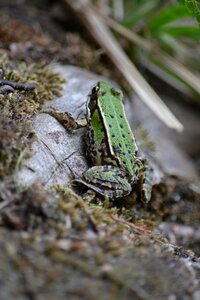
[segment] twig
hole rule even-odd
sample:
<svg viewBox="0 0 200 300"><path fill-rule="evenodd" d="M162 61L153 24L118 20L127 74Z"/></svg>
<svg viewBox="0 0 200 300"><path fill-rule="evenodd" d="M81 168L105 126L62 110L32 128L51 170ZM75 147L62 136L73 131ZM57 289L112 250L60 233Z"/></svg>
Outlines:
<svg viewBox="0 0 200 300"><path fill-rule="evenodd" d="M134 232L140 235L145 234L150 234L151 232L152 231L145 226L147 225L136 225L132 223L127 221L120 218L115 215L112 215L111 217L113 220L118 222L119 223L127 225L131 228L132 228Z"/></svg>
<svg viewBox="0 0 200 300"><path fill-rule="evenodd" d="M25 83L17 82L5 79L2 79L3 75L3 71L1 69L0 71L0 92L3 93L7 93L14 92L14 90L22 90L29 91L34 90L36 86L32 83Z"/></svg>
<svg viewBox="0 0 200 300"><path fill-rule="evenodd" d="M0 86L8 85L9 86L13 88L13 89L20 90L25 90L27 91L36 89L35 88L35 84L31 83L22 83L9 80L0 79Z"/></svg>

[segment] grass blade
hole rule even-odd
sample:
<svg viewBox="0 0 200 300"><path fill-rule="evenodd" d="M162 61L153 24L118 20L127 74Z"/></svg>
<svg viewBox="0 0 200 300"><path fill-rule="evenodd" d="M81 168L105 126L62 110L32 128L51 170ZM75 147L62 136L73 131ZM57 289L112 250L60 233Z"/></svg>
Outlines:
<svg viewBox="0 0 200 300"><path fill-rule="evenodd" d="M151 32L159 32L161 27L162 27L173 22L178 20L189 16L189 14L187 9L184 5L176 4L178 5L170 6L159 11L152 19L148 24L148 27Z"/></svg>

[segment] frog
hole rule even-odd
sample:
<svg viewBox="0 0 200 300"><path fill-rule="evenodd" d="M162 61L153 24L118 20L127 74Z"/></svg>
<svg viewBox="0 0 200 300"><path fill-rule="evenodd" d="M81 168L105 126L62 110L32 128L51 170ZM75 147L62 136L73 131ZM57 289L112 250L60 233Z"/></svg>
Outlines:
<svg viewBox="0 0 200 300"><path fill-rule="evenodd" d="M86 138L87 154L93 165L78 178L73 181L80 183L97 193L107 198L112 199L128 196L132 192L133 186L140 186L141 199L148 203L151 197L152 179L151 175L152 171L145 158L138 156L138 149L134 135L127 119L123 102L123 93L119 88L115 88L102 81L96 84L92 89L88 97L86 105L86 118L85 122L76 120L69 114L67 114L67 125L73 129L77 129L86 125ZM58 114L55 113L52 115L58 119Z"/></svg>

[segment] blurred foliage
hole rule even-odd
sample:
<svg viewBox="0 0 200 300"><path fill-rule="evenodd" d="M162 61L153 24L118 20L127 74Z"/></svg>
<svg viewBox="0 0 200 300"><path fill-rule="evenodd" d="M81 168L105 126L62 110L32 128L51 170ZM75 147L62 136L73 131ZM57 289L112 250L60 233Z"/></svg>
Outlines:
<svg viewBox="0 0 200 300"><path fill-rule="evenodd" d="M190 11L196 18L199 24L200 27L200 3L195 0L185 0L185 3L188 8Z"/></svg>
<svg viewBox="0 0 200 300"><path fill-rule="evenodd" d="M125 28L130 30L152 46L153 52L146 49L141 49L141 45L134 44L129 51L135 62L137 61L155 73L168 82L173 82L172 85L184 91L194 94L198 100L200 95L199 80L200 66L199 55L200 49L198 43L200 36L200 29L197 23L200 23L200 11L199 4L194 0L169 1L153 0L124 0L124 17L120 22ZM168 63L171 57L172 66ZM193 74L194 78L190 77L190 74ZM163 57L167 57L166 61ZM113 8L114 10L114 1Z"/></svg>

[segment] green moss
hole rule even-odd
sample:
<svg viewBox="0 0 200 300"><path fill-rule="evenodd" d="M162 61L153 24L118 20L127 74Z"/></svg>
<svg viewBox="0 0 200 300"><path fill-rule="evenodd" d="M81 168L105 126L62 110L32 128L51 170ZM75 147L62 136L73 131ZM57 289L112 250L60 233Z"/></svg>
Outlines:
<svg viewBox="0 0 200 300"><path fill-rule="evenodd" d="M12 176L19 167L22 160L25 156L30 155L29 147L30 143L34 136L30 130L30 125L34 115L38 112L44 102L50 100L59 95L64 81L58 74L49 69L45 63L37 63L28 65L24 63L19 63L9 60L7 56L2 56L0 59L0 68L3 72L3 79L11 80L22 83L33 83L36 85L36 89L32 91L18 91L5 95L0 95L0 120L1 124L0 133L1 138L0 141L0 179L2 179L6 176Z"/></svg>

